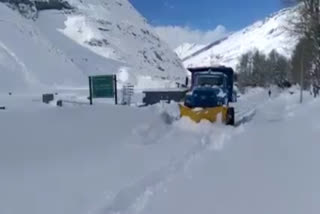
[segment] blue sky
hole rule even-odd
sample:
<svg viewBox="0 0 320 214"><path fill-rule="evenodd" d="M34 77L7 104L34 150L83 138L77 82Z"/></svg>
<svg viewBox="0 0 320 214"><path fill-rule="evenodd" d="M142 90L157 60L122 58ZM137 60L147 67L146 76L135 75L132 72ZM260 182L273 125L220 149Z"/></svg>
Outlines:
<svg viewBox="0 0 320 214"><path fill-rule="evenodd" d="M133 5L155 28L155 30L162 39L168 43L170 47L174 49L184 43L192 43L205 45L215 41L224 37L232 32L239 30L259 20L263 19L282 8L281 0L129 0Z"/></svg>
<svg viewBox="0 0 320 214"><path fill-rule="evenodd" d="M261 19L278 10L281 9L281 0L130 0L130 1L138 11L147 18L152 25L159 25L188 26L194 29L208 30L220 25L224 26L228 29L234 31L242 28L252 23L257 20Z"/></svg>

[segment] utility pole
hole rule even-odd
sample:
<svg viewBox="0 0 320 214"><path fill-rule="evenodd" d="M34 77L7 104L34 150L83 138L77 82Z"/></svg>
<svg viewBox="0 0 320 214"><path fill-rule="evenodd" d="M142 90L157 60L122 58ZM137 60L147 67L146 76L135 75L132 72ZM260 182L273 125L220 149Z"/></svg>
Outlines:
<svg viewBox="0 0 320 214"><path fill-rule="evenodd" d="M303 97L304 81L304 62L303 58L305 57L303 57L304 51L304 47L302 47L301 61L300 64L301 64L300 67L301 65L300 78L300 102L302 105L303 101Z"/></svg>

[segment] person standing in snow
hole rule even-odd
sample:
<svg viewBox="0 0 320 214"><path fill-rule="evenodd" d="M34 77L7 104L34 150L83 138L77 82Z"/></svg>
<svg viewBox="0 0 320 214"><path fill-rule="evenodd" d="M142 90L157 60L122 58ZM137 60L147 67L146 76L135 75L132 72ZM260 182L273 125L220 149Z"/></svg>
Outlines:
<svg viewBox="0 0 320 214"><path fill-rule="evenodd" d="M314 98L316 98L319 94L319 87L315 85L313 85L313 90Z"/></svg>
<svg viewBox="0 0 320 214"><path fill-rule="evenodd" d="M268 94L270 98L271 96L271 89L269 89Z"/></svg>

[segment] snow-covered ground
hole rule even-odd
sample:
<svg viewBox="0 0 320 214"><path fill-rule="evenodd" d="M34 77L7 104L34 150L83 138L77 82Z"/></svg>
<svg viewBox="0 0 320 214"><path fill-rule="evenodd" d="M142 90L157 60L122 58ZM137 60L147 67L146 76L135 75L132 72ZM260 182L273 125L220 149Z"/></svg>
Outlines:
<svg viewBox="0 0 320 214"><path fill-rule="evenodd" d="M212 124L205 122L195 124L184 118L169 125L164 122L161 113L164 108L174 109L174 104L164 107L160 105L144 108L117 106L102 104L92 106L66 106L62 108L41 104L38 96L0 94L0 105L6 105L8 109L0 112L0 128L1 132L0 145L0 213L21 214L50 214L65 213L69 214L154 213L219 213L223 214L244 213L248 214L265 213L285 214L320 213L320 205L318 201L320 195L320 174L318 170L320 146L319 142L320 132L320 100L315 100L306 93L304 105L298 104L299 96L296 89L292 96L289 92L275 93L270 99L265 90L258 89L240 97L236 109L240 111L257 110L252 120L237 127L227 127L221 124Z"/></svg>
<svg viewBox="0 0 320 214"><path fill-rule="evenodd" d="M320 207L318 200L320 196L320 174L318 168L320 145L320 132L319 111L320 101L309 100L303 105L297 104L298 96L283 94L277 98L266 102L264 106L260 107L256 115L252 121L236 129L224 129L217 133L216 128L212 128L212 133L204 136L206 148L198 155L196 160L191 163L186 170L179 173L159 191L150 193L149 203L144 207L143 213L221 213L225 214L240 213L277 213L281 214L304 213L319 213Z"/></svg>

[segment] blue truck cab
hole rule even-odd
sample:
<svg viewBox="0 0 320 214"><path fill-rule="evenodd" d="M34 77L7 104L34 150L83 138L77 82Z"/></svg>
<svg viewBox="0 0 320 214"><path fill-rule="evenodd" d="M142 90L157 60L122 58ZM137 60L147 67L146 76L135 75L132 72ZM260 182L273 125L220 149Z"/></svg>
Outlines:
<svg viewBox="0 0 320 214"><path fill-rule="evenodd" d="M210 108L222 106L229 106L229 103L234 101L233 84L233 76L234 72L232 68L220 66L218 67L210 67L190 68L188 69L191 73L192 76L191 87L185 98L185 106L192 108Z"/></svg>

